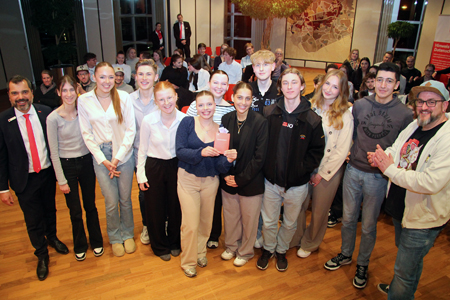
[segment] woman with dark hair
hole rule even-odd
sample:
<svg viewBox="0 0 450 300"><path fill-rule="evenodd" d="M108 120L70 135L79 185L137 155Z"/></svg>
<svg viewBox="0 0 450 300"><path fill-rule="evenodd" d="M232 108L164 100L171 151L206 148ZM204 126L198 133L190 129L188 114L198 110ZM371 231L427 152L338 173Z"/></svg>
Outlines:
<svg viewBox="0 0 450 300"><path fill-rule="evenodd" d="M240 82L233 89L233 100L236 111L228 113L222 117L222 125L230 131L230 148L235 149L238 153L235 163L228 172L221 175L221 189L223 204L225 243L226 250L221 255L222 259L229 260L235 257L234 265L238 267L242 266L254 256L253 246L256 240L257 228L264 190L264 176L262 170L265 160L268 143L268 133L267 120L260 114L251 109L253 95L251 84Z"/></svg>
<svg viewBox="0 0 450 300"><path fill-rule="evenodd" d="M361 66L354 72L352 77L351 80L355 89L355 93L358 93L359 90L363 79L369 71L370 67L370 62L369 58L365 57L363 57L360 61L359 65Z"/></svg>
<svg viewBox="0 0 450 300"><path fill-rule="evenodd" d="M78 119L78 113L76 108L77 92L76 94L77 84L75 79L66 74L61 80L57 90L58 94L62 100L62 105L52 112L47 118L47 132L52 164L55 171L59 186L65 197L67 206L69 208L71 221L75 256L76 260L81 261L85 259L88 246L86 235L83 223L83 214L80 202L78 184L81 189L84 209L86 214L86 222L89 233L89 240L94 256L100 256L104 253L103 246L103 240L99 222L98 213L95 203L95 187L96 183L92 157L83 140Z"/></svg>
<svg viewBox="0 0 450 300"><path fill-rule="evenodd" d="M214 60L214 70L218 70L220 64L224 62L224 50L230 46L226 43L221 45L220 54L221 55L216 56Z"/></svg>
<svg viewBox="0 0 450 300"><path fill-rule="evenodd" d="M189 105L192 101L192 95L188 89L189 85L188 78L188 73L187 69L183 65L183 60L181 56L177 54L173 54L171 58L171 66L169 66L164 69L160 78L160 81L166 81L171 82L178 95L178 101L177 103L180 108Z"/></svg>
<svg viewBox="0 0 450 300"><path fill-rule="evenodd" d="M157 22L155 25L155 29L151 34L150 39L152 42L152 50L155 51L159 50L159 51L163 52L165 44L163 34L161 30L162 26L160 22ZM161 56L161 60L163 57L164 56Z"/></svg>
<svg viewBox="0 0 450 300"><path fill-rule="evenodd" d="M204 57L200 54L195 54L188 64L188 69L190 73L189 78L189 91L196 92L209 89L209 85L210 75L203 67L204 63Z"/></svg>
<svg viewBox="0 0 450 300"><path fill-rule="evenodd" d="M119 51L118 52L116 58L116 64L113 64L113 67L119 67L123 68L124 74L124 82L127 84L129 84L131 79L131 67L128 65L126 63L125 55L123 51L121 50Z"/></svg>
<svg viewBox="0 0 450 300"><path fill-rule="evenodd" d="M157 73L160 78L162 74L162 73L165 68L165 66L162 62L161 59L163 58L162 53L160 50L155 50L153 53L153 59L155 63L157 66Z"/></svg>
<svg viewBox="0 0 450 300"><path fill-rule="evenodd" d="M60 104L60 99L56 92L57 87L53 80L52 73L48 70L43 70L41 73L42 83L34 92L34 102L40 104L48 106L53 109L57 108Z"/></svg>
<svg viewBox="0 0 450 300"><path fill-rule="evenodd" d="M339 69L340 70L344 73L347 78L347 82L349 91L349 96L348 101L352 103L354 103L354 98L353 94L354 92L354 88L353 84L349 79L352 75L352 69L349 63L348 62L344 62Z"/></svg>
<svg viewBox="0 0 450 300"><path fill-rule="evenodd" d="M213 120L216 105L212 94L208 91L202 91L197 94L195 103L199 115L195 117L185 117L179 125L176 136L176 154L178 158L178 181L177 190L182 213L181 238L181 266L186 276L191 277L197 276L196 266L206 267L208 263L206 256L206 246L212 224L215 197L219 186L219 174L227 172L238 154L235 150L225 150L222 156L214 146L214 141L219 130L219 126Z"/></svg>
<svg viewBox="0 0 450 300"><path fill-rule="evenodd" d="M136 249L134 238L134 227L131 192L134 170L135 166L133 152L133 144L136 130L135 117L131 96L124 91L117 90L115 86L115 75L113 67L107 62L101 62L96 66L94 76L97 85L95 89L78 97L78 109L81 132L86 145L95 159L94 166L95 173L105 199L105 205L108 236L115 256L122 256L126 253L133 253Z"/></svg>
<svg viewBox="0 0 450 300"><path fill-rule="evenodd" d="M178 54L182 59L182 64L187 70L188 66L187 63L184 59L184 51L181 49L175 49L173 54Z"/></svg>

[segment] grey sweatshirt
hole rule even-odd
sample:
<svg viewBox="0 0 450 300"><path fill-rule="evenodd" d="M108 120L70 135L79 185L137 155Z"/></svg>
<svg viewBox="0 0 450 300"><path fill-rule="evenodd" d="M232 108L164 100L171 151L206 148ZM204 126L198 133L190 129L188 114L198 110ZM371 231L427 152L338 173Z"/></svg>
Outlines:
<svg viewBox="0 0 450 300"><path fill-rule="evenodd" d="M370 173L381 173L378 168L371 167L367 159L367 152L375 152L377 143L384 149L391 146L401 131L409 125L413 120L413 111L407 107L398 100L396 94L390 102L383 104L376 102L375 94L363 98L355 102L352 111L354 118L354 122L353 145L351 149L350 164L359 170Z"/></svg>

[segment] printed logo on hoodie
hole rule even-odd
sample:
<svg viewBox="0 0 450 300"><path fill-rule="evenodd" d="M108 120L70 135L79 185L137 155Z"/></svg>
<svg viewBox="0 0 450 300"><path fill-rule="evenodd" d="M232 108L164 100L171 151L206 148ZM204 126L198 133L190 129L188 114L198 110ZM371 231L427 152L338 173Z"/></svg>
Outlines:
<svg viewBox="0 0 450 300"><path fill-rule="evenodd" d="M393 128L392 121L391 117L388 114L386 110L374 110L365 116L361 123L364 132L369 138L376 139L380 139L388 135Z"/></svg>

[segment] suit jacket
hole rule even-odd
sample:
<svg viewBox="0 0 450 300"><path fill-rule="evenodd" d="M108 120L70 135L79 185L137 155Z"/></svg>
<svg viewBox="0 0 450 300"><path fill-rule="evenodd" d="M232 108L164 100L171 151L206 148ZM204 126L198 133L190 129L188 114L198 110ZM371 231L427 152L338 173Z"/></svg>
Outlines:
<svg viewBox="0 0 450 300"><path fill-rule="evenodd" d="M221 181L220 185L223 190L231 194L238 194L241 196L254 196L264 193L264 181L263 168L266 157L268 145L268 122L261 114L257 113L250 109L247 116L245 123L242 127L240 134L238 153L236 162L226 174L221 174ZM233 142L233 135L236 134L237 120L236 112L234 111L224 115L222 118L222 124L230 131L230 149L234 149ZM235 181L238 186L237 188L231 187L226 184L224 178L229 175L235 175Z"/></svg>
<svg viewBox="0 0 450 300"><path fill-rule="evenodd" d="M180 31L179 22L176 22L173 26L173 31L176 42L176 44L178 48L182 48L181 40L179 36L180 35L179 33ZM185 28L185 35L186 45L190 45L191 29L191 28L188 22L184 21L183 24Z"/></svg>
<svg viewBox="0 0 450 300"><path fill-rule="evenodd" d="M152 42L152 50L160 50L158 49L162 46L165 47L164 38L163 32L161 31L162 36L163 34L163 44L160 44L160 41L157 33L155 32L157 31L153 31L150 38Z"/></svg>
<svg viewBox="0 0 450 300"><path fill-rule="evenodd" d="M16 193L20 193L24 191L27 185L27 183L29 168L28 156L22 136L18 124L17 119L10 119L15 117L15 112L13 106L0 114L0 190L9 190L8 181L11 187ZM52 110L48 106L36 104L33 104L39 118L45 138L45 142L48 149L47 131L46 126L46 119ZM49 149L48 154L50 153Z"/></svg>

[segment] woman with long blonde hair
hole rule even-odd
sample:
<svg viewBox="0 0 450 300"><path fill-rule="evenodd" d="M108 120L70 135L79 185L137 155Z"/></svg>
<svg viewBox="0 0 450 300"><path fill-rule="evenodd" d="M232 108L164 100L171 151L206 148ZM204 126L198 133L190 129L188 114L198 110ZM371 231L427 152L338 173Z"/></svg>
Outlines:
<svg viewBox="0 0 450 300"><path fill-rule="evenodd" d="M126 253L133 253L136 248L134 240L134 226L131 197L131 192L134 168L133 144L136 130L135 117L131 97L128 93L116 89L114 68L107 62L101 62L96 66L94 76L97 85L95 89L78 97L78 107L80 126L83 138L94 159L94 167L95 173L105 199L105 205L107 225L107 231L114 256L122 256Z"/></svg>
<svg viewBox="0 0 450 300"><path fill-rule="evenodd" d="M307 228L306 225L305 213L310 201L305 201L300 212L298 221L297 230L290 245L301 245L297 253L299 257L305 258L318 249L323 239L327 227L328 213L330 207L344 172L343 164L351 146L353 131L353 116L349 109L350 106L348 102L349 94L347 77L341 70L332 70L327 73L317 89L317 91L311 101L311 107L318 115L322 117L322 125L325 136L325 152L318 168L312 173L310 181L312 204L312 211L311 222Z"/></svg>

